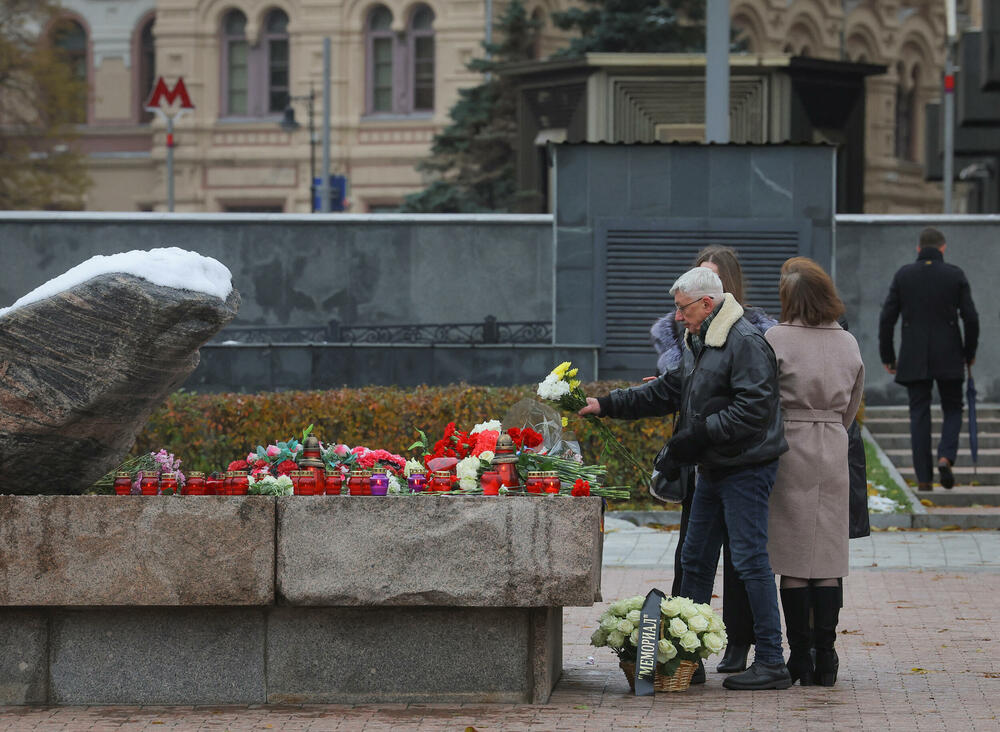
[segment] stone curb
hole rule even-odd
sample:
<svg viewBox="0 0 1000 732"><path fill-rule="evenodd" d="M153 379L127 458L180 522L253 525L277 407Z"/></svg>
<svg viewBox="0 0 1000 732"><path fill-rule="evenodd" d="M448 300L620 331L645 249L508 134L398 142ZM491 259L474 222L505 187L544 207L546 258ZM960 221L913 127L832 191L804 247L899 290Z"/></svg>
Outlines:
<svg viewBox="0 0 1000 732"><path fill-rule="evenodd" d="M911 512L914 514L927 514L927 510L913 492L902 476L868 429L863 425L861 425L861 433L864 441L871 443L881 464L888 472L890 476L897 484L908 498L911 504Z"/></svg>
<svg viewBox="0 0 1000 732"><path fill-rule="evenodd" d="M930 524L939 525L962 525L964 519L984 519L988 522L995 521L997 527L1000 527L1000 515L992 516L964 516L955 514L936 516L928 515L923 523L916 522L916 517L908 513L896 513L892 514L870 514L870 523L873 528L903 528L924 527L931 528ZM681 512L666 510L649 510L647 511L610 511L605 514L606 518L623 520L640 527L655 525L676 525L680 523ZM992 523L975 524L982 527L993 527ZM951 519L939 521L937 519Z"/></svg>

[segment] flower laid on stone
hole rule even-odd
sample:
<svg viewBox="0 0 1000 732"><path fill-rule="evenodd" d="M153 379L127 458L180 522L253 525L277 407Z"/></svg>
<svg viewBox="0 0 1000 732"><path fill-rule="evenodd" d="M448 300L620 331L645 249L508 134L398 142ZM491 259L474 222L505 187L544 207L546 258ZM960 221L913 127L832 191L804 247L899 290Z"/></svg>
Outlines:
<svg viewBox="0 0 1000 732"><path fill-rule="evenodd" d="M688 598L674 596L663 599L660 604L660 634L656 655L658 673L669 676L675 673L681 661L698 661L720 652L727 642L725 627L721 617L708 604L697 604ZM623 662L635 663L639 641L640 612L646 597L638 595L616 601L599 617L598 627L591 636L591 646L611 648Z"/></svg>
<svg viewBox="0 0 1000 732"><path fill-rule="evenodd" d="M251 480L248 493L255 495L264 495L285 496L293 494L293 483L291 479L288 475L281 475L277 477L269 475L264 475L256 479Z"/></svg>

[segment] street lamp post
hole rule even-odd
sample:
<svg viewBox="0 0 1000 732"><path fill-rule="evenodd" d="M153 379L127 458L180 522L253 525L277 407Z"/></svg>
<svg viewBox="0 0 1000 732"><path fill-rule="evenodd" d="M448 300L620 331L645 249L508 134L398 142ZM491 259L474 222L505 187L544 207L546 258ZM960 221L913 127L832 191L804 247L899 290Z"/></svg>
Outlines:
<svg viewBox="0 0 1000 732"><path fill-rule="evenodd" d="M316 146L314 119L314 108L315 94L314 89L311 84L308 95L289 96L289 103L284 112L280 127L287 132L293 132L301 127L300 123L296 120L292 102L305 101L307 105L308 125L310 153L310 211L315 213L315 144Z"/></svg>

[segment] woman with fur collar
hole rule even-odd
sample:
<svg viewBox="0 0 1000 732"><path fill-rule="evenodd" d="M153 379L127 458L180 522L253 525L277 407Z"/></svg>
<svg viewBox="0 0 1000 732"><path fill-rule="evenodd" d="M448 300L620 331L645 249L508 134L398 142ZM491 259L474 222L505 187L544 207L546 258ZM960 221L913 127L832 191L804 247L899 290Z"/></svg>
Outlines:
<svg viewBox="0 0 1000 732"><path fill-rule="evenodd" d="M725 654L717 669L721 673L741 672L745 669L750 646L754 644L752 617L745 588L733 565L728 543L723 545L723 618L730 639ZM733 248L715 245L704 248L697 255L693 266L710 268L720 277L725 292L730 293L743 307L743 316L762 333L778 323L762 310L744 305L745 284L741 265ZM652 343L657 353L657 367L660 374L677 365L682 356L684 326L675 319L675 310L671 311L655 322L651 328ZM691 508L692 491L691 489L683 502L680 529L674 562L674 578L672 594L679 594L682 573L681 554ZM691 476L686 476L687 484L693 488L695 482Z"/></svg>

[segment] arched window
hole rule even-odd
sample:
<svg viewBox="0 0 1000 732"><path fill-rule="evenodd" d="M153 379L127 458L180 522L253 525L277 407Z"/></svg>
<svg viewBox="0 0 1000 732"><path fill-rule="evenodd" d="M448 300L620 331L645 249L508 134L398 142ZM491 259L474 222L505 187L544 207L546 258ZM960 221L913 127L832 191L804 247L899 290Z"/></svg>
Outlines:
<svg viewBox="0 0 1000 732"><path fill-rule="evenodd" d="M153 113L146 110L144 105L152 92L156 77L155 56L155 46L153 34L154 19L150 19L142 28L140 33L137 62L138 66L138 100L139 110L138 117L141 123L149 123L153 117Z"/></svg>
<svg viewBox="0 0 1000 732"><path fill-rule="evenodd" d="M425 5L418 7L412 15L408 40L410 48L412 76L412 111L432 111L434 107L435 56L433 23L434 19L433 11Z"/></svg>
<svg viewBox="0 0 1000 732"><path fill-rule="evenodd" d="M222 31L224 82L224 114L231 116L245 116L250 113L249 96L250 89L249 58L249 46L246 36L246 17L240 10L231 10L224 16Z"/></svg>
<svg viewBox="0 0 1000 732"><path fill-rule="evenodd" d="M264 44L266 48L268 75L267 111L273 113L281 113L289 105L289 42L287 28L289 20L287 15L283 10L275 9L268 14L265 25Z"/></svg>
<svg viewBox="0 0 1000 732"><path fill-rule="evenodd" d="M250 46L246 34L247 18L240 10L231 10L224 16L222 26L223 80L224 98L223 115L256 117L279 114L288 106L290 99L290 47L288 31L289 17L283 10L273 9L265 14L258 45Z"/></svg>
<svg viewBox="0 0 1000 732"><path fill-rule="evenodd" d="M898 83L896 93L895 138L895 155L898 159L911 161L915 159L914 152L914 123L916 85L913 78L906 74L904 63L900 62L897 66ZM915 67L914 73L918 73Z"/></svg>
<svg viewBox="0 0 1000 732"><path fill-rule="evenodd" d="M367 27L368 34L369 82L369 111L376 113L390 113L394 111L395 41L391 28L393 17L388 8L380 5L374 8L369 15Z"/></svg>
<svg viewBox="0 0 1000 732"><path fill-rule="evenodd" d="M82 84L85 93L88 78L87 67L87 36L85 30L76 20L64 19L56 24L52 32L52 44L62 61L69 67L74 78ZM86 94L82 93L80 100L75 100L72 121L78 123L85 123L87 119Z"/></svg>
<svg viewBox="0 0 1000 732"><path fill-rule="evenodd" d="M367 106L369 114L406 114L431 112L434 108L435 72L434 14L429 6L417 5L410 15L405 35L399 36L392 30L393 16L387 7L379 5L371 10L366 19L366 42L367 68L366 72Z"/></svg>

